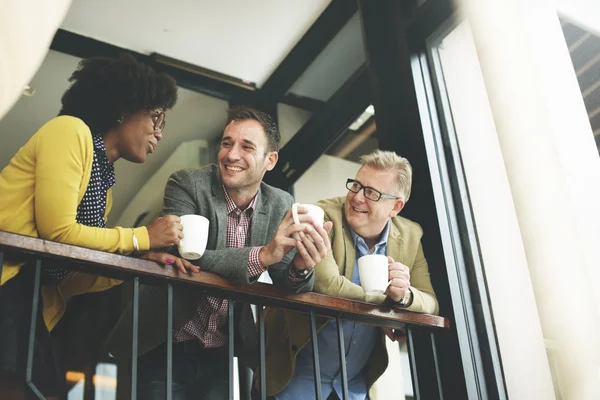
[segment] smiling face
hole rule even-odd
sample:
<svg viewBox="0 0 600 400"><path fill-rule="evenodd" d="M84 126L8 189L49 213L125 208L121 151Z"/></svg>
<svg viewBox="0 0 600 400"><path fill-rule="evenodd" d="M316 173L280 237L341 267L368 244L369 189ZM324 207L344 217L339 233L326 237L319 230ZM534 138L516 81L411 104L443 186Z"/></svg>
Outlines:
<svg viewBox="0 0 600 400"><path fill-rule="evenodd" d="M388 199L381 198L378 202L371 201L364 197L364 190L361 190L357 193L348 190L345 202L345 217L350 227L360 236L365 239L377 239L380 235L389 219L398 214L405 204L402 200ZM384 194L397 195L397 187L396 178L393 172L374 168L365 164L359 171L355 179L365 187L371 187L379 191Z"/></svg>
<svg viewBox="0 0 600 400"><path fill-rule="evenodd" d="M277 151L268 152L268 145L266 133L261 124L257 121L250 119L249 120L233 121L225 128L218 156L218 163L223 184L231 195L231 191L244 192L251 195L256 193L265 173L273 169L278 159Z"/></svg>
<svg viewBox="0 0 600 400"><path fill-rule="evenodd" d="M148 153L152 153L156 150L158 143L162 138L162 130L154 130L155 121L158 117L156 111L141 110L124 118L123 122L116 128L118 141L118 147L120 156L129 161L139 163L143 163L146 159Z"/></svg>

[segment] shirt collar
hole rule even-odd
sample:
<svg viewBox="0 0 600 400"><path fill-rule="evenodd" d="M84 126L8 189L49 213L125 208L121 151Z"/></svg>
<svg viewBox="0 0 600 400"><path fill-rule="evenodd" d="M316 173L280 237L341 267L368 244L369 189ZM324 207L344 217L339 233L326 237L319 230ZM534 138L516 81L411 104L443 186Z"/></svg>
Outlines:
<svg viewBox="0 0 600 400"><path fill-rule="evenodd" d="M390 223L389 219L383 230L379 241L375 246L376 247L382 246L383 245L387 245L388 236L389 236L390 227ZM360 236L352 229L350 227L350 231L353 239L353 242L355 249L358 244L360 238L364 243L364 239Z"/></svg>
<svg viewBox="0 0 600 400"><path fill-rule="evenodd" d="M254 209L255 209L255 205L259 196L259 192L258 191L246 209L242 210L239 209L229 195L225 187L222 184L222 187L225 197L227 208L227 213L228 215L232 212L240 213L245 212L253 213Z"/></svg>
<svg viewBox="0 0 600 400"><path fill-rule="evenodd" d="M107 157L105 145L102 136L97 134L92 134L95 156L96 154L96 159L100 168L101 175L104 177L107 188L112 187L115 183L114 164L110 163Z"/></svg>

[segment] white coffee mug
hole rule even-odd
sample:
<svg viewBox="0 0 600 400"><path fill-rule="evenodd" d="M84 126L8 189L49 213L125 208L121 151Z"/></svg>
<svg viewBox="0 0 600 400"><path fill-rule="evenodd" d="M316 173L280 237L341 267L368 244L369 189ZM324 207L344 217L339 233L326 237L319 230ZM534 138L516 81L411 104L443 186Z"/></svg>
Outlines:
<svg viewBox="0 0 600 400"><path fill-rule="evenodd" d="M384 293L392 280L388 281L389 274L388 269L388 258L386 255L374 254L371 254L360 257L358 260L358 266L361 285L365 292L371 294Z"/></svg>
<svg viewBox="0 0 600 400"><path fill-rule="evenodd" d="M323 209L318 206L310 204L304 204L294 203L292 206L292 215L295 223L300 224L298 213L298 206L302 206L308 211L307 215L311 216L313 221L319 226L322 227L324 222L324 213ZM303 225L311 225L311 224L304 222Z"/></svg>
<svg viewBox="0 0 600 400"><path fill-rule="evenodd" d="M292 214L295 224L301 224L307 226L313 225L307 222L301 223L299 219L298 210L298 206L302 206L309 212L305 215L310 215L312 219L318 226L322 227L324 223L324 213L323 209L318 206L310 204L304 204L294 203L292 206ZM294 233L293 237L299 241L298 233ZM308 239L314 242L312 237L308 236Z"/></svg>
<svg viewBox="0 0 600 400"><path fill-rule="evenodd" d="M188 260L195 260L201 258L205 251L208 239L209 221L206 217L198 215L191 215L185 215L180 217L181 223L183 227L183 232L184 238L180 240L178 247L180 256Z"/></svg>

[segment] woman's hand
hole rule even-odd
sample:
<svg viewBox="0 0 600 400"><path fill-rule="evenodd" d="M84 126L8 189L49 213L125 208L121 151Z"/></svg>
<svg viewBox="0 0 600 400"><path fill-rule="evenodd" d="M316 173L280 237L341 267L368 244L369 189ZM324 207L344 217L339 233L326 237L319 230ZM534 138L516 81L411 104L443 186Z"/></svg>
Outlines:
<svg viewBox="0 0 600 400"><path fill-rule="evenodd" d="M193 272L197 273L201 270L199 267L194 265L187 260L179 257L174 256L168 253L162 252L149 252L139 256L143 259L154 261L162 264L169 265L175 265L180 272L185 273Z"/></svg>
<svg viewBox="0 0 600 400"><path fill-rule="evenodd" d="M147 228L150 241L150 248L153 249L161 248L174 245L178 245L181 238L183 238L183 226L181 225L181 221L179 217L175 215L166 215L159 218L152 222Z"/></svg>

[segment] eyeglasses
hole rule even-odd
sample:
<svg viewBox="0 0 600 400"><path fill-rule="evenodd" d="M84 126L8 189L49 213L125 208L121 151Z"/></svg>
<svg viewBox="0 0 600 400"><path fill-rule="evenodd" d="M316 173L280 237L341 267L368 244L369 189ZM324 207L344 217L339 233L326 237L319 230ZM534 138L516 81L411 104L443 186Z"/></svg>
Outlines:
<svg viewBox="0 0 600 400"><path fill-rule="evenodd" d="M155 109L157 110L151 110L150 113L152 120L154 124L154 131L163 131L164 128L166 124L165 113L164 111L160 109Z"/></svg>
<svg viewBox="0 0 600 400"><path fill-rule="evenodd" d="M381 198L386 199L399 199L401 197L384 194L373 188L372 187L364 186L359 182L353 179L347 179L346 185L347 189L354 193L360 192L360 190L364 190L364 196L369 200L376 202L380 200Z"/></svg>

